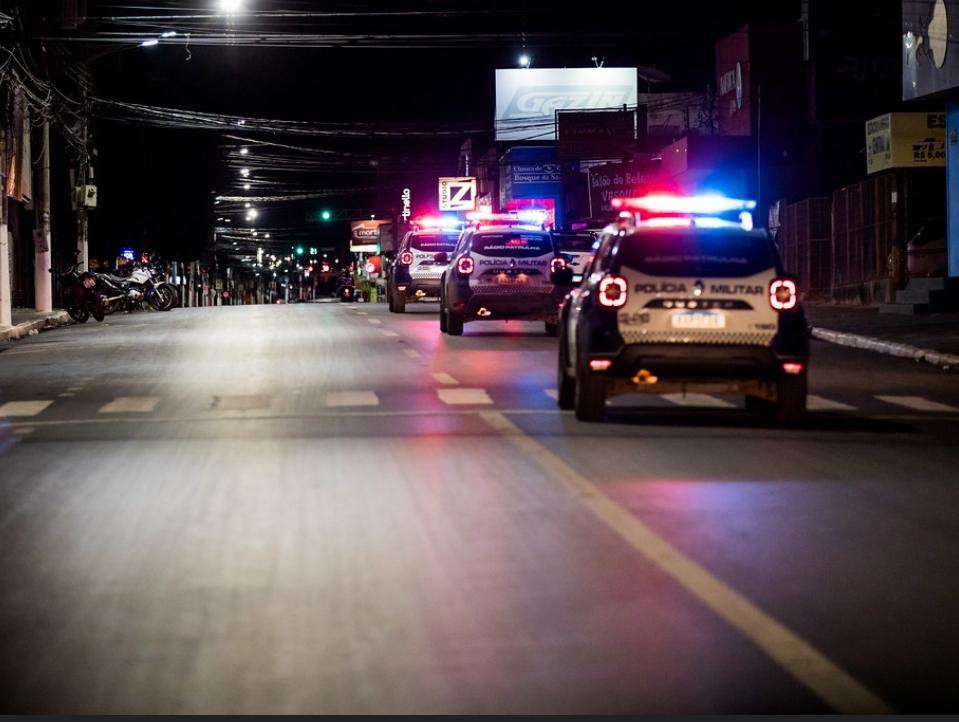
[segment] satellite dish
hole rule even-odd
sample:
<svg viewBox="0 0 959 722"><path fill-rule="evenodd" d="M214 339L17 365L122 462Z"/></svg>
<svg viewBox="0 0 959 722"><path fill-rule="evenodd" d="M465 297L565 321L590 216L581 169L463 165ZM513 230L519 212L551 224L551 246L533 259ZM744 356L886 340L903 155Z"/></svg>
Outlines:
<svg viewBox="0 0 959 722"><path fill-rule="evenodd" d="M664 72L656 68L647 66L638 66L637 71L639 76L648 82L652 83L671 82L671 76Z"/></svg>

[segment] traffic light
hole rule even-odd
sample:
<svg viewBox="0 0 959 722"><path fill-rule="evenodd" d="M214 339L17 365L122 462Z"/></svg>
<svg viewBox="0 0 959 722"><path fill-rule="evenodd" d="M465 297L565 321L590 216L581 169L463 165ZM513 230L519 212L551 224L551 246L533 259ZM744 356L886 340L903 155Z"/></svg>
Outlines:
<svg viewBox="0 0 959 722"><path fill-rule="evenodd" d="M321 219L324 221L328 221L331 219L332 215L331 211L327 209L323 209L321 212Z"/></svg>
<svg viewBox="0 0 959 722"><path fill-rule="evenodd" d="M296 255L301 256L304 254L304 248L301 246L297 246L295 250L296 254Z"/></svg>

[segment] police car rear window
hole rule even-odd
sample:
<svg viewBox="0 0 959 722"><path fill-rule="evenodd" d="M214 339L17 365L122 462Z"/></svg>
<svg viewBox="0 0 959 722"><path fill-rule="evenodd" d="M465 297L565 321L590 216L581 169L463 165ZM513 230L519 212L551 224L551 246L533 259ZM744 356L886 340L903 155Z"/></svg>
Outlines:
<svg viewBox="0 0 959 722"><path fill-rule="evenodd" d="M513 233L477 234L472 239L471 248L473 252L483 255L492 256L523 257L534 257L552 253L552 246L548 235L538 233L516 232Z"/></svg>
<svg viewBox="0 0 959 722"><path fill-rule="evenodd" d="M773 267L775 263L768 240L764 238L740 233L712 232L695 234L671 233L658 234L644 233L625 238L622 243L618 255L620 264L652 276L705 277L729 278L751 276Z"/></svg>
<svg viewBox="0 0 959 722"><path fill-rule="evenodd" d="M412 249L425 252L450 252L454 249L459 234L425 234L421 235L417 234L412 237L410 243Z"/></svg>
<svg viewBox="0 0 959 722"><path fill-rule="evenodd" d="M591 235L587 234L558 234L554 233L553 238L557 250L569 252L587 252L591 250L595 242L595 238Z"/></svg>

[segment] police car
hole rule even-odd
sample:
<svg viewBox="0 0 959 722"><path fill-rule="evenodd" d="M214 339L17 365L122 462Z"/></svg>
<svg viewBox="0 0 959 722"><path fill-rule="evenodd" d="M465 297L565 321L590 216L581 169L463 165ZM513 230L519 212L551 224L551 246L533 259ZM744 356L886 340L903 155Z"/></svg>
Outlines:
<svg viewBox="0 0 959 722"><path fill-rule="evenodd" d="M620 200L621 219L605 230L583 284L572 292L562 306L558 368L558 403L584 421L603 421L607 399L620 394L646 392L659 394L694 392L745 395L747 408L761 412L772 422L787 425L799 422L805 412L809 348L808 331L795 277L786 274L774 243L765 231L751 228L754 202L715 196L690 197L661 195Z"/></svg>
<svg viewBox="0 0 959 722"><path fill-rule="evenodd" d="M448 255L454 250L461 228L451 221L431 218L425 218L414 221L412 230L404 236L390 270L387 287L390 312L405 313L407 301L436 301L439 297L441 276L447 265L445 261L437 261L437 254Z"/></svg>
<svg viewBox="0 0 959 722"><path fill-rule="evenodd" d="M453 252L448 258L449 264L443 276L441 288L440 329L451 335L462 335L465 322L481 320L525 319L544 321L547 334L557 335L557 316L560 303L571 286L571 274L566 259L555 251L550 231L543 225L546 215L530 212L518 212L507 214L469 214L470 226L463 231Z"/></svg>
<svg viewBox="0 0 959 722"><path fill-rule="evenodd" d="M553 236L554 244L557 250L567 261L572 273L572 283L579 284L585 276L585 271L591 259L599 234L588 231L554 231Z"/></svg>

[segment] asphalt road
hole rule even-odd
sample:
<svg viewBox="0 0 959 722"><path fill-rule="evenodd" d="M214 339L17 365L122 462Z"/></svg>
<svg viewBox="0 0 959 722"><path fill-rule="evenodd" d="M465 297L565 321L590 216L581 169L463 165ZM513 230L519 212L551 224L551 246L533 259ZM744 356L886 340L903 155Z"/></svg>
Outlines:
<svg viewBox="0 0 959 722"><path fill-rule="evenodd" d="M907 361L817 343L811 369L812 411L807 429L767 430L734 399L649 397L619 400L607 425L583 425L554 406L555 343L535 324L473 323L460 338L440 336L433 306L391 316L382 305L314 304L203 309L109 317L108 322L52 331L0 349L0 713L545 713L910 711L959 710L959 516L959 376Z"/></svg>

